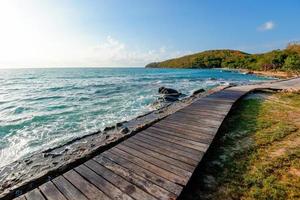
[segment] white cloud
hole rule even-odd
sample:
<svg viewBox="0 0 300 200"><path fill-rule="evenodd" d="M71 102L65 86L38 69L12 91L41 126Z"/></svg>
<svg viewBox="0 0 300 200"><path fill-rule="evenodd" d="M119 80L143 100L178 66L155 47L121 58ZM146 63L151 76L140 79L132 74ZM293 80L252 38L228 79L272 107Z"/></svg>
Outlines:
<svg viewBox="0 0 300 200"><path fill-rule="evenodd" d="M133 49L128 46L124 43L108 35L105 40L99 44L94 47L92 47L89 51L85 52L85 56L82 58L83 62L85 61L91 66L143 66L149 62L158 61L178 56L183 55L183 52L173 51L164 46L162 46L157 49L146 50L138 49Z"/></svg>
<svg viewBox="0 0 300 200"><path fill-rule="evenodd" d="M266 22L260 26L258 28L259 31L268 31L274 29L275 25L276 24L272 21L268 21Z"/></svg>

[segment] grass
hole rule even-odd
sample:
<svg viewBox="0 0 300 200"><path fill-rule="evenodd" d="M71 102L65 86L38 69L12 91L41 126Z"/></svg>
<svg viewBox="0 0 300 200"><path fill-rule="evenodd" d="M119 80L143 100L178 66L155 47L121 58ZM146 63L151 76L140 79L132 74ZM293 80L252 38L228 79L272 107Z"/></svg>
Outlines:
<svg viewBox="0 0 300 200"><path fill-rule="evenodd" d="M260 93L249 98L246 98L241 101L227 119L221 128L218 138L214 141L214 145L205 157L204 163L200 166L187 189L184 192L181 198L184 199L258 199L266 200L279 199L300 199L300 94L284 93L264 94Z"/></svg>

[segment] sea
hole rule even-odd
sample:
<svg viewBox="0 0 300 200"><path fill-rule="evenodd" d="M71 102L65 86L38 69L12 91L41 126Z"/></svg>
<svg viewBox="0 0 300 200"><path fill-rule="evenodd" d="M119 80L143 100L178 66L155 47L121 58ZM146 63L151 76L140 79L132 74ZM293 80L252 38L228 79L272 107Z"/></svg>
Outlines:
<svg viewBox="0 0 300 200"><path fill-rule="evenodd" d="M189 96L196 90L201 88L208 89L232 83L239 84L245 84L266 81L270 78L219 69L159 69L137 68L41 68L34 69L0 69L0 168L24 157L65 143L76 138L101 130L118 122L132 119L155 109L153 104L159 97L158 88L163 86L172 88Z"/></svg>

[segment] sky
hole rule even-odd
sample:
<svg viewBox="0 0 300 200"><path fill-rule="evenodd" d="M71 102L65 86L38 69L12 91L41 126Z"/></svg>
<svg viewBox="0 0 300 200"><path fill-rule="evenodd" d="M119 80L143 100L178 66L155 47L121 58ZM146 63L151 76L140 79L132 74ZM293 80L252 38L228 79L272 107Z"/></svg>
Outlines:
<svg viewBox="0 0 300 200"><path fill-rule="evenodd" d="M210 49L236 49L252 53L259 53L274 49L283 49L289 42L300 41L300 0L228 0L224 1L216 0L91 0L0 0L0 67L4 68L17 67L114 67L143 66L150 62L163 60Z"/></svg>

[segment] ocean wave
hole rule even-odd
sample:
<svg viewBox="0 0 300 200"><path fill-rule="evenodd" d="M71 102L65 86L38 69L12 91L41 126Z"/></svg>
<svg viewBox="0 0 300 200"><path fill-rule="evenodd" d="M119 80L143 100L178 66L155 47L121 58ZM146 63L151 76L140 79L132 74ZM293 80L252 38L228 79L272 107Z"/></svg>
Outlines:
<svg viewBox="0 0 300 200"><path fill-rule="evenodd" d="M225 73L220 70L166 69L37 69L5 73L5 81L1 73L0 78L3 83L0 88L0 149L7 153L5 158L0 158L0 167L16 159L50 147L49 145L57 145L74 138L94 132L114 123L130 119L146 113L153 109L151 105L158 97L158 88L162 86L174 88L187 95L192 94L194 90L211 88L221 84L233 83L241 83L252 81L261 81L266 78L244 75L237 73ZM10 153L13 149L17 150ZM210 76L214 78L209 80Z"/></svg>

